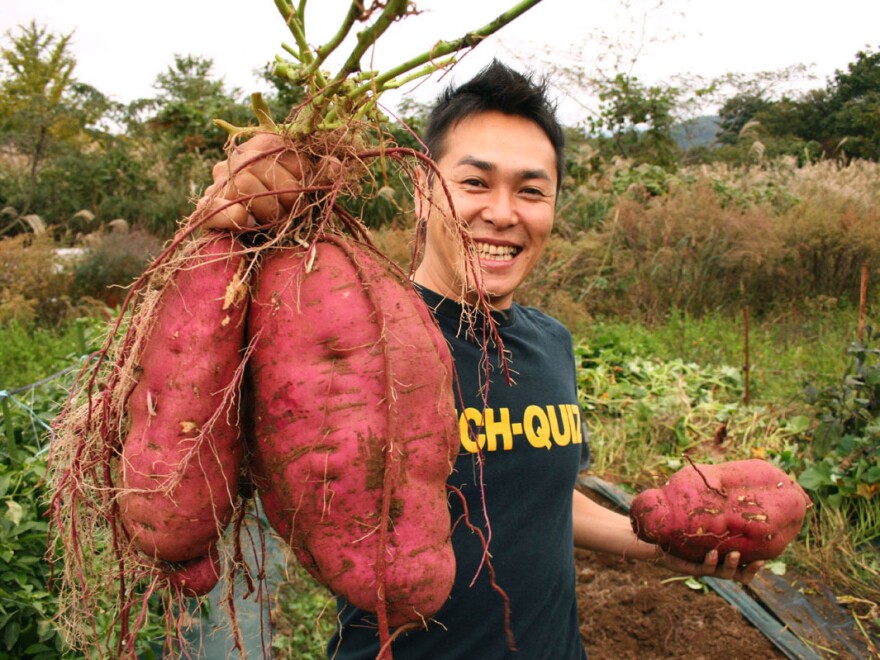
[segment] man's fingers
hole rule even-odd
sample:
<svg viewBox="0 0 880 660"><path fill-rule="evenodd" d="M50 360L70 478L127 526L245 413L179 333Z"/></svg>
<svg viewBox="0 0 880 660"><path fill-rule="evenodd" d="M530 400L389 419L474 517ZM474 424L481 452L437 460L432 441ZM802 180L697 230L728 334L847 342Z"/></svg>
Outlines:
<svg viewBox="0 0 880 660"><path fill-rule="evenodd" d="M283 170L291 179L298 180L303 178L304 170L307 165L298 153L287 148L284 138L278 134L260 133L235 148L230 159L233 177L237 170L242 168L254 170L255 174L269 184L273 182L274 170ZM271 170L273 174L264 178L263 173ZM261 169L254 169L254 164L262 164Z"/></svg>
<svg viewBox="0 0 880 660"><path fill-rule="evenodd" d="M759 571L763 569L765 562L763 561L754 561L741 568L739 573L736 579L744 585L749 584Z"/></svg>
<svg viewBox="0 0 880 660"><path fill-rule="evenodd" d="M306 201L302 196L303 188L335 185L343 167L338 159L326 157L314 163L291 149L283 136L270 133L261 133L235 147L228 159L217 163L212 169L213 183L199 202L193 220L197 222L204 220L204 228L237 230L275 222L292 213L296 215L303 212Z"/></svg>
<svg viewBox="0 0 880 660"><path fill-rule="evenodd" d="M736 576L739 568L740 558L740 552L730 552L725 556L721 565L716 569L715 576L724 579L734 579Z"/></svg>
<svg viewBox="0 0 880 660"><path fill-rule="evenodd" d="M279 200L274 188L268 188L259 177L247 170L238 175L230 187L235 188L232 192L232 199L240 200L244 207L262 223L270 223L276 221L284 214L285 210ZM229 197L230 193L228 190L225 196Z"/></svg>
<svg viewBox="0 0 880 660"><path fill-rule="evenodd" d="M214 195L204 197L200 200L196 210L192 217L192 221L198 223L201 228L207 229L230 230L240 230L254 227L257 222L242 203L232 203L228 200L218 196Z"/></svg>
<svg viewBox="0 0 880 660"><path fill-rule="evenodd" d="M299 165L293 170L281 164L281 159L267 158L256 162L249 166L246 172L258 181L262 189L275 191L275 202L285 209L290 210L300 196L303 185L302 176L302 169ZM257 191L252 181L253 191ZM275 212L276 219L280 212Z"/></svg>

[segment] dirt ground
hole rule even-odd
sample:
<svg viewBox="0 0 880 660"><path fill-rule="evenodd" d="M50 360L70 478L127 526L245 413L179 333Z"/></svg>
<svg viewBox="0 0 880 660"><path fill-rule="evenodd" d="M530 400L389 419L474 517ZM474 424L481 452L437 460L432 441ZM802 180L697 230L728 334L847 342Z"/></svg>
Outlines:
<svg viewBox="0 0 880 660"><path fill-rule="evenodd" d="M772 643L736 610L715 593L691 590L681 581L663 583L673 575L667 570L645 563L586 552L579 552L577 558L577 582L582 638L591 659L637 659L641 660L679 658L720 660L724 659L785 658Z"/></svg>
<svg viewBox="0 0 880 660"><path fill-rule="evenodd" d="M675 658L723 660L775 659L787 657L735 608L710 589L693 590L666 569L647 563L578 550L576 556L578 597L581 637L592 660L617 659L659 660ZM830 644L822 658L880 658L865 647L864 653L852 651L864 647L864 639L856 635L853 646L846 647L837 640L826 641ZM614 505L592 490L581 488L587 496L614 510ZM809 586L810 577L790 575L785 578L794 585ZM873 651L880 647L880 640L872 626ZM816 608L823 604L821 593L813 603Z"/></svg>
<svg viewBox="0 0 880 660"><path fill-rule="evenodd" d="M579 550L576 555L578 600L581 636L591 659L636 659L643 660L678 658L724 660L731 659L786 658L769 640L734 608L713 591L692 589L666 569L647 563ZM614 510L614 505L592 490L581 488L587 496Z"/></svg>

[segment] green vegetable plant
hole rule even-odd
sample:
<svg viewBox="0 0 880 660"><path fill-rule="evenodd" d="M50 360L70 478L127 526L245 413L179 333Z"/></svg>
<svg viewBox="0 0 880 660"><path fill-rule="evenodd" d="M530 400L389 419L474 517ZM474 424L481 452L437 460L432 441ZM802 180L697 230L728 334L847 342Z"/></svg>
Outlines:
<svg viewBox="0 0 880 660"><path fill-rule="evenodd" d="M0 636L0 649L7 654L16 653L15 657L36 658L56 658L66 646L50 622L55 611L54 599L48 587L49 569L43 559L46 549L47 524L45 520L45 505L41 500L42 490L39 486L45 474L45 461L28 449L19 448L14 458L5 455L0 463Z"/></svg>
<svg viewBox="0 0 880 660"><path fill-rule="evenodd" d="M268 113L268 107L258 94L252 98L260 127L236 127L219 118L214 121L232 135L248 135L260 130L280 128L291 135L333 130L343 126L350 126L352 121L378 122L384 119L378 109L378 100L382 93L402 86L455 64L459 60L457 53L472 48L539 2L541 0L522 0L487 24L456 39L438 41L429 49L385 71L363 69L362 60L369 50L393 23L417 13L416 4L410 0L375 1L368 4L355 0L351 3L334 35L322 45L314 49L307 40L305 10L307 1L301 0L296 4L287 0L275 0L275 4L294 38L294 45L283 45L286 56L277 55L273 73L303 89L308 100L296 109L289 122L278 127ZM330 56L337 52L355 28L363 25L356 35L356 43L345 59L344 64L333 74L324 69Z"/></svg>
<svg viewBox="0 0 880 660"><path fill-rule="evenodd" d="M805 391L806 401L815 409L818 423L809 433L805 466L798 479L803 487L824 498L833 506L839 505L844 498L859 498L870 501L880 497L880 349L870 347L875 333L869 332L865 342L853 342L847 350L852 362L838 384L823 388L808 386Z"/></svg>
<svg viewBox="0 0 880 660"><path fill-rule="evenodd" d="M62 657L77 657L56 625L55 618L58 612L57 594L53 588L54 567L47 560L48 517L48 494L45 480L47 468L47 448L51 438L49 426L66 394L73 372L68 372L63 378L49 380L16 395L3 392L2 429L6 442L0 445L0 660L15 658L46 660ZM141 657L150 658L149 640L159 639L160 630L152 624L147 624L137 650ZM93 625L99 630L112 625L107 614L112 594L108 594L103 607L94 612Z"/></svg>

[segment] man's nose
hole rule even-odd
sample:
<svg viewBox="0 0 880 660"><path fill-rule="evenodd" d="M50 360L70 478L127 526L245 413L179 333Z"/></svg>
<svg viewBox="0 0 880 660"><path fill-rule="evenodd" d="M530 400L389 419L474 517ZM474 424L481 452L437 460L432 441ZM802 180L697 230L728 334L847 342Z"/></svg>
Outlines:
<svg viewBox="0 0 880 660"><path fill-rule="evenodd" d="M499 189L492 192L483 213L483 219L499 228L503 228L515 224L516 220L513 195L508 191Z"/></svg>

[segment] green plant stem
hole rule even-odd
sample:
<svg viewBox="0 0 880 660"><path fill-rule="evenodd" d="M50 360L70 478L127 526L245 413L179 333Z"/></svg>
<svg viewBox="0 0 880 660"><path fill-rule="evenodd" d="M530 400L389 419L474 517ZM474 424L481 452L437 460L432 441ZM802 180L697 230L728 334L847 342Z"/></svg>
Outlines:
<svg viewBox="0 0 880 660"><path fill-rule="evenodd" d="M0 393L0 410L2 410L4 421L4 428L7 439L8 455L11 461L15 461L16 452L16 448L14 428L12 422L11 413L6 393Z"/></svg>
<svg viewBox="0 0 880 660"><path fill-rule="evenodd" d="M330 40L315 50L311 50L306 38L305 21L306 0L301 0L295 9L290 0L273 0L295 40L296 48L283 46L303 67L293 80L306 86L312 96L313 107L320 109L316 116L324 119L311 127L330 128L348 116L352 108L357 117L367 116L375 109L378 96L384 92L452 65L458 60L452 54L477 45L542 0L523 0L482 27L469 32L458 39L438 42L429 50L382 74L361 73L361 60L367 51L395 21L406 15L410 8L410 0L387 0L378 18L365 29L357 33L357 42L339 71L328 83L320 66L341 45L365 10L361 0L352 0L339 28ZM341 106L337 97L346 97L345 109ZM352 89L349 85L358 80L363 80L362 84Z"/></svg>
<svg viewBox="0 0 880 660"><path fill-rule="evenodd" d="M319 47L316 52L316 63L312 66L320 66L329 56L344 40L348 35L354 23L363 10L362 2L358 0L353 0L339 30L327 43ZM338 75L334 81L335 82L341 78ZM404 10L406 7L406 2L404 2Z"/></svg>
<svg viewBox="0 0 880 660"><path fill-rule="evenodd" d="M348 97L352 99L359 99L372 91L375 97L389 89L394 89L405 83L432 73L455 63L457 58L449 57L438 64L437 59L452 55L466 48L472 48L539 3L542 0L521 0L519 3L482 27L452 41L439 41L431 49L384 73L374 77L355 89ZM331 124L339 118L334 107L326 117L326 123ZM401 80L397 79L419 67L423 67L418 72ZM350 57L346 67L352 62Z"/></svg>
<svg viewBox="0 0 880 660"><path fill-rule="evenodd" d="M313 73L316 84L321 88L327 85L318 65L313 66L315 58L310 49L305 34L305 10L306 0L301 0L298 8L294 9L291 3L286 0L275 0L275 5L288 27L296 42L298 51L294 53L293 49L285 49L299 59Z"/></svg>
<svg viewBox="0 0 880 660"><path fill-rule="evenodd" d="M351 74L360 70L360 61L366 52L390 26L394 21L406 14L409 4L409 0L389 0L379 17L370 27L357 34L357 43L333 81L336 84L340 83Z"/></svg>
<svg viewBox="0 0 880 660"><path fill-rule="evenodd" d="M439 41L431 49L376 77L375 83L376 87L380 92L390 87L386 86L397 77L444 56L451 55L461 50L474 47L482 41L540 2L542 0L523 0L516 5L479 29L469 32L458 39L450 41ZM372 87L369 83L358 88L353 95L367 92ZM449 58L444 65L454 63L456 58ZM438 70L441 66L435 66L430 72Z"/></svg>

